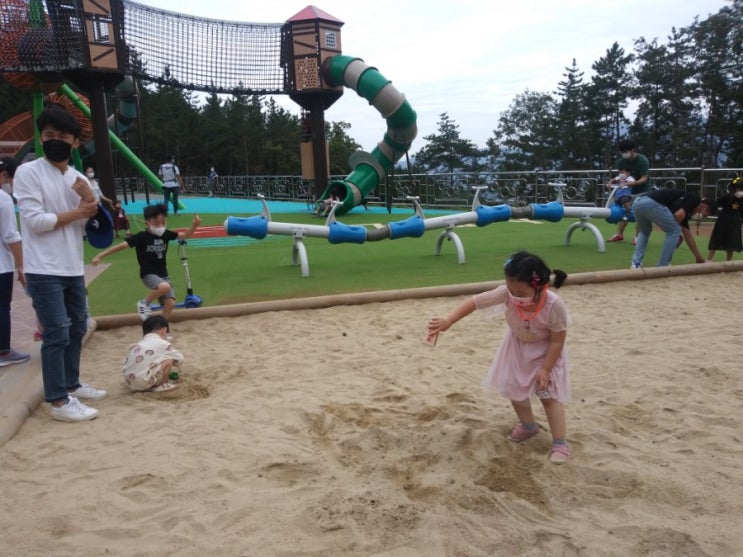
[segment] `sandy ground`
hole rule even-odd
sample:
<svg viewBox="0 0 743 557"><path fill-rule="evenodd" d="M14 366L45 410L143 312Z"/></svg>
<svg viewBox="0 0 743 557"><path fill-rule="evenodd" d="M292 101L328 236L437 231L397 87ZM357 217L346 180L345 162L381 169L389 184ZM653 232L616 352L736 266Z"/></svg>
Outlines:
<svg viewBox="0 0 743 557"><path fill-rule="evenodd" d="M479 387L505 326L503 320L487 321L475 313L441 336L435 349L420 342L429 316L450 310L463 297L402 301L183 322L174 325L175 345L187 356L178 388L163 394L127 392L119 372L128 346L141 335L138 327L96 332L84 350L83 379L109 391L109 398L96 404L102 415L90 423L68 424L52 421L43 404L0 451L1 533L3 555L133 555L328 556L653 555L722 556L743 554L739 525L743 524L742 430L738 419L743 411L743 383L740 360L743 330L737 305L743 272L570 286L559 290L574 318L568 334L575 400L567 407L571 462L559 467L546 461L551 436L546 432L519 446L504 437L516 421L508 401ZM537 418L547 427L541 407Z"/></svg>

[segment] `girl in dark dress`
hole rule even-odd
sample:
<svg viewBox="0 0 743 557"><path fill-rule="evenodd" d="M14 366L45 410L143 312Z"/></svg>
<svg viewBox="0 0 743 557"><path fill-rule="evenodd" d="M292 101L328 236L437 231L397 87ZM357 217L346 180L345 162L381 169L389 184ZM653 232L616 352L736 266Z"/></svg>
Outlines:
<svg viewBox="0 0 743 557"><path fill-rule="evenodd" d="M712 261L716 250L724 250L726 254L726 261L732 261L733 253L743 251L743 242L741 236L741 220L743 216L743 181L742 177L735 177L728 186L728 193L718 199L716 205L720 210L711 234L708 246L709 251L707 260Z"/></svg>

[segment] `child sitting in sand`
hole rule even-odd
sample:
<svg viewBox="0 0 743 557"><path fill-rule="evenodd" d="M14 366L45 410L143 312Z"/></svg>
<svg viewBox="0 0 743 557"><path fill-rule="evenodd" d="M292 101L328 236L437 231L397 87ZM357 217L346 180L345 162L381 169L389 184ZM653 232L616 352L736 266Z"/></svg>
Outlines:
<svg viewBox="0 0 743 557"><path fill-rule="evenodd" d="M183 355L166 339L169 326L167 319L160 315L151 315L144 320L142 327L144 336L140 341L132 346L126 358L122 371L127 384L132 391L146 391L161 392L174 388L175 384L169 382L170 373L178 370L183 360Z"/></svg>

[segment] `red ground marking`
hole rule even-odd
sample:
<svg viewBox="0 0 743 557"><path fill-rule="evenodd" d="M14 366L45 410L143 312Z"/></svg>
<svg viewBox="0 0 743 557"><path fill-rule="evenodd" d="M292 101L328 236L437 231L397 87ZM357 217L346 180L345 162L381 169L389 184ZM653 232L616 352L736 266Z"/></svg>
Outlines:
<svg viewBox="0 0 743 557"><path fill-rule="evenodd" d="M217 225L215 226L203 226L198 228L191 237L195 239L198 238L212 238L223 237L227 236L225 229L222 225ZM176 228L175 231L178 232L184 232L188 229L184 228Z"/></svg>

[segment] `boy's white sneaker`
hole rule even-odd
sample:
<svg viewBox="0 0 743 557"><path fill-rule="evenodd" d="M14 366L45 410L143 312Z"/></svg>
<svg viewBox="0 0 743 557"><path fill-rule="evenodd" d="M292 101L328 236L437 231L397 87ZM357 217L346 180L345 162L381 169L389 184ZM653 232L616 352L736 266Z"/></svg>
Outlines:
<svg viewBox="0 0 743 557"><path fill-rule="evenodd" d="M143 300L137 301L137 311L142 321L146 320L152 313L152 310L149 304L148 304Z"/></svg>
<svg viewBox="0 0 743 557"><path fill-rule="evenodd" d="M98 416L98 410L87 406L79 401L75 396L68 396L68 401L59 407L51 406L51 414L54 419L67 422L75 422L91 420Z"/></svg>
<svg viewBox="0 0 743 557"><path fill-rule="evenodd" d="M107 391L101 389L97 389L86 383L81 383L81 386L69 394L74 396L74 397L92 400L101 400L107 397Z"/></svg>

